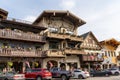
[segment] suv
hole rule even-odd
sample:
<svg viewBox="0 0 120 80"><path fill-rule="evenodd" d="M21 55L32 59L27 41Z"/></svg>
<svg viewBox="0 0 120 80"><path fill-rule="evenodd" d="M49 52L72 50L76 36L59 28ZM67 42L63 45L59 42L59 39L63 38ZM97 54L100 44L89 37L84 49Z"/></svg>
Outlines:
<svg viewBox="0 0 120 80"><path fill-rule="evenodd" d="M25 76L26 80L41 80L46 79L51 80L52 79L52 75L51 72L50 72L46 69L39 68L36 68L32 69L27 69L25 73Z"/></svg>
<svg viewBox="0 0 120 80"><path fill-rule="evenodd" d="M61 69L56 67L57 68L53 68L49 71L52 73L52 77L55 78L61 78L63 80L69 80L70 78L71 76L72 78L72 73L70 71L62 70Z"/></svg>
<svg viewBox="0 0 120 80"><path fill-rule="evenodd" d="M119 75L120 73L119 68L112 68L108 69L113 75Z"/></svg>

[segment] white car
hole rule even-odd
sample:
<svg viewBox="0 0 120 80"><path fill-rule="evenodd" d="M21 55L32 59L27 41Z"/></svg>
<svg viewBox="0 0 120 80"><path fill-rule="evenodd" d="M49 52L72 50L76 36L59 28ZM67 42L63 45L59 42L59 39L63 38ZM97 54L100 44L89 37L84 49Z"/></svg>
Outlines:
<svg viewBox="0 0 120 80"><path fill-rule="evenodd" d="M89 77L90 76L89 72L86 72L79 69L77 69L73 71L74 76L71 78L74 78L85 79Z"/></svg>
<svg viewBox="0 0 120 80"><path fill-rule="evenodd" d="M107 69L114 75L119 75L120 73L119 69L117 68L110 68L112 69Z"/></svg>

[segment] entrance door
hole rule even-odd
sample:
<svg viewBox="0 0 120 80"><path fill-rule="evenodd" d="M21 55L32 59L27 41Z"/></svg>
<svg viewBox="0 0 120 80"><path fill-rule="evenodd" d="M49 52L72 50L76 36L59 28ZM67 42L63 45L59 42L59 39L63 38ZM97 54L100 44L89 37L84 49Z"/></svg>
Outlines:
<svg viewBox="0 0 120 80"><path fill-rule="evenodd" d="M15 71L19 72L17 71L22 72L23 62L13 62L13 67L15 70Z"/></svg>

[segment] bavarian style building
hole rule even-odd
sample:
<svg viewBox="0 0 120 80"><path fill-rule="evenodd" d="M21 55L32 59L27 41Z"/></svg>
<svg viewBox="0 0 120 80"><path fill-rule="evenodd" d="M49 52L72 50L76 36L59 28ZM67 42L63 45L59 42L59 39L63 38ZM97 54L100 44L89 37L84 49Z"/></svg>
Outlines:
<svg viewBox="0 0 120 80"><path fill-rule="evenodd" d="M47 10L43 11L33 23L26 22L26 21L8 18L8 12L2 9L0 9L0 68L1 70L6 67L7 68L15 68L16 71L23 71L27 68L38 67L44 68L61 67L62 69L66 69L69 70L73 68L77 68L84 67L88 68L93 67L92 63L93 64L95 65L100 62L103 61L99 54L102 53L100 52L101 48L97 40L91 31L83 35L78 36L77 31L78 27L79 27L85 24L86 22L68 11L54 10Z"/></svg>

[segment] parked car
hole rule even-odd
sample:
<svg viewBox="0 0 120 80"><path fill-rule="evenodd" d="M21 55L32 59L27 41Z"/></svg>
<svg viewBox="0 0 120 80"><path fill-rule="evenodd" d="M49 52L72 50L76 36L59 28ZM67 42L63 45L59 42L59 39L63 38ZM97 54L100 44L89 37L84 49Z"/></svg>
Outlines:
<svg viewBox="0 0 120 80"><path fill-rule="evenodd" d="M70 78L71 76L72 78L72 73L70 71L62 70L60 68L54 67L56 68L53 68L49 71L52 73L52 77L55 78L61 78L63 80L69 80Z"/></svg>
<svg viewBox="0 0 120 80"><path fill-rule="evenodd" d="M8 72L4 73L0 73L0 80L25 80L25 75L24 74L20 74L15 72Z"/></svg>
<svg viewBox="0 0 120 80"><path fill-rule="evenodd" d="M90 72L90 76L94 77L95 76L110 76L112 73L110 71L102 70L99 71L95 70L91 70Z"/></svg>
<svg viewBox="0 0 120 80"><path fill-rule="evenodd" d="M120 73L119 68L111 68L107 70L109 71L113 74L111 75L119 75Z"/></svg>
<svg viewBox="0 0 120 80"><path fill-rule="evenodd" d="M50 73L47 69L39 68L36 68L32 69L27 69L25 73L25 76L26 80L42 80L46 79L51 80L52 78L52 76L51 71Z"/></svg>
<svg viewBox="0 0 120 80"><path fill-rule="evenodd" d="M73 72L74 76L71 78L74 78L85 79L89 77L90 76L89 72L80 70L81 69L75 69Z"/></svg>

